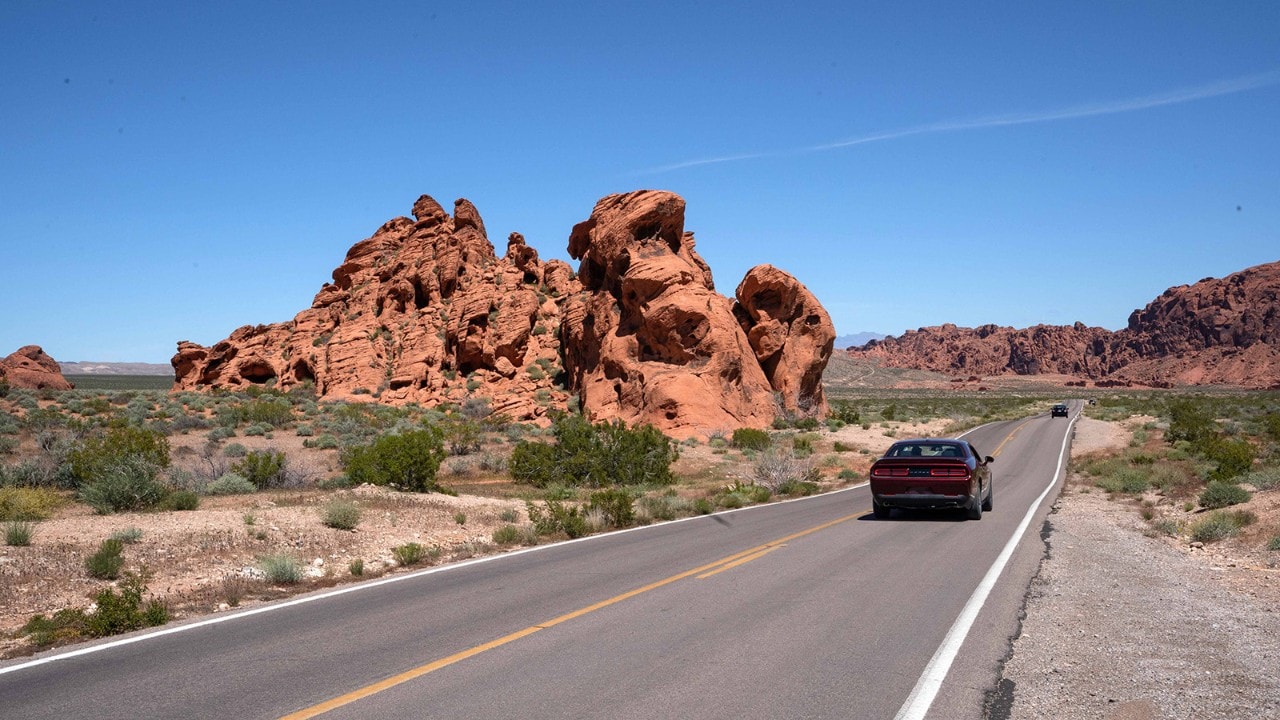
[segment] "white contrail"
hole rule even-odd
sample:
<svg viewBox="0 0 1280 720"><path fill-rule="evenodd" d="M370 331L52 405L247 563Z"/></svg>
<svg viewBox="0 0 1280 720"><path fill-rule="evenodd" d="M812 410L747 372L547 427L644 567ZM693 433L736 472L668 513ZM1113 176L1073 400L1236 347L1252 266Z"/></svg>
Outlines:
<svg viewBox="0 0 1280 720"><path fill-rule="evenodd" d="M650 169L646 173L657 173L692 167L768 157L787 156L824 151L918 135L1057 121L1131 112L1238 93L1280 83L1280 69L1220 82L1124 100L1076 106L1042 112L994 116L965 120L943 121L911 127L885 131L834 142L794 149L740 154L686 161Z"/></svg>

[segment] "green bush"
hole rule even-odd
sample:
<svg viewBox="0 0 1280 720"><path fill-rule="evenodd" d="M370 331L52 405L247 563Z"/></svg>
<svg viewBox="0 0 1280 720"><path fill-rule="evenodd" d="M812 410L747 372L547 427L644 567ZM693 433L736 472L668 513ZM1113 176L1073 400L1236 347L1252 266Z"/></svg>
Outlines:
<svg viewBox="0 0 1280 720"><path fill-rule="evenodd" d="M32 535L34 530L35 524L29 521L23 520L15 520L6 522L5 527L5 541L8 546L30 546Z"/></svg>
<svg viewBox="0 0 1280 720"><path fill-rule="evenodd" d="M295 584L301 581L303 576L303 569L301 563L295 558L286 554L271 554L259 558L259 568L269 582L276 584Z"/></svg>
<svg viewBox="0 0 1280 720"><path fill-rule="evenodd" d="M1239 482L1246 483L1260 490L1268 490L1280 487L1280 467L1267 467L1246 474L1236 479Z"/></svg>
<svg viewBox="0 0 1280 720"><path fill-rule="evenodd" d="M674 443L653 426L647 424L629 428L621 421L594 425L580 415L563 414L553 421L552 432L557 441L555 446L521 440L514 449L508 468L513 478L542 488L557 483L600 488L615 485L668 485L676 481L669 468L677 457L677 449Z"/></svg>
<svg viewBox="0 0 1280 720"><path fill-rule="evenodd" d="M0 487L0 521L38 521L50 518L57 509L66 503L66 499L61 495L52 489L40 487Z"/></svg>
<svg viewBox="0 0 1280 720"><path fill-rule="evenodd" d="M1266 547L1270 551L1280 551L1280 535L1272 537L1268 542Z"/></svg>
<svg viewBox="0 0 1280 720"><path fill-rule="evenodd" d="M265 489L279 486L284 484L285 472L287 461L285 454L281 451L270 450L250 451L241 459L231 466L231 471L242 476L259 489Z"/></svg>
<svg viewBox="0 0 1280 720"><path fill-rule="evenodd" d="M1150 471L1144 467L1126 466L1117 467L1108 474L1096 480L1094 484L1110 493L1125 494L1139 494L1145 492L1150 487Z"/></svg>
<svg viewBox="0 0 1280 720"><path fill-rule="evenodd" d="M420 430L414 430L395 435L381 436L370 445L353 447L346 454L344 465L350 480L355 484L368 483L376 485L387 485L410 491L423 492L442 491L436 480L437 473L444 456L442 433L436 427L428 426Z"/></svg>
<svg viewBox="0 0 1280 720"><path fill-rule="evenodd" d="M209 484L205 489L205 494L213 496L227 495L248 494L256 492L258 487L240 474L233 472L227 472Z"/></svg>
<svg viewBox="0 0 1280 720"><path fill-rule="evenodd" d="M492 531L492 538L495 543L499 545L513 545L519 543L523 535L520 528L511 524L505 524Z"/></svg>
<svg viewBox="0 0 1280 720"><path fill-rule="evenodd" d="M548 498L542 506L526 500L526 510L536 534L542 536L563 533L571 539L581 537L587 534L588 528L585 515L577 505L567 505L561 501Z"/></svg>
<svg viewBox="0 0 1280 720"><path fill-rule="evenodd" d="M79 448L71 451L67 457L73 475L81 485L100 480L123 462L132 462L162 469L170 464L170 450L167 437L160 431L130 426L114 426L101 435L91 436L83 441Z"/></svg>
<svg viewBox="0 0 1280 720"><path fill-rule="evenodd" d="M98 514L148 509L160 504L168 494L169 490L158 478L159 468L143 456L126 456L95 471L97 479L81 488L80 494L81 500L92 507Z"/></svg>
<svg viewBox="0 0 1280 720"><path fill-rule="evenodd" d="M1200 495L1198 501L1202 507L1210 509L1221 508L1250 501L1252 496L1249 491L1237 485L1217 480L1209 481L1205 489Z"/></svg>
<svg viewBox="0 0 1280 720"><path fill-rule="evenodd" d="M361 519L362 514L360 509L354 504L345 500L333 500L325 506L322 513L323 517L323 524L331 528L350 531L357 527Z"/></svg>
<svg viewBox="0 0 1280 720"><path fill-rule="evenodd" d="M122 555L124 544L122 540L115 538L108 538L102 542L96 552L86 557L85 562L85 569L91 577L98 579L116 579L119 575L124 563Z"/></svg>
<svg viewBox="0 0 1280 720"><path fill-rule="evenodd" d="M349 571L352 576L362 576L364 573L364 562L362 558L354 558L349 563Z"/></svg>
<svg viewBox="0 0 1280 720"><path fill-rule="evenodd" d="M142 598L146 590L145 577L132 573L127 573L125 579L119 583L119 595L112 588L104 588L95 596L96 612L85 616L85 634L92 637L103 637L128 632L146 627L154 627L167 623L169 618L168 610L161 602L153 600L143 606Z"/></svg>
<svg viewBox="0 0 1280 720"><path fill-rule="evenodd" d="M120 540L123 544L135 544L141 540L143 532L140 528L132 526L112 533L111 538Z"/></svg>
<svg viewBox="0 0 1280 720"><path fill-rule="evenodd" d="M1227 480L1249 472L1257 453L1256 448L1246 440L1228 440L1220 438L1208 443L1204 450L1205 457L1218 464L1209 474L1210 480Z"/></svg>
<svg viewBox="0 0 1280 720"><path fill-rule="evenodd" d="M175 511L192 511L198 508L200 502L200 498L195 492L188 490L175 490L165 499L165 505Z"/></svg>
<svg viewBox="0 0 1280 720"><path fill-rule="evenodd" d="M770 434L766 431L754 428L737 428L733 433L731 440L731 445L736 448L744 450L753 450L760 451L764 450L770 446L771 440Z"/></svg>
<svg viewBox="0 0 1280 720"><path fill-rule="evenodd" d="M634 496L629 490L622 488L609 488L591 493L588 503L588 510L598 510L610 526L617 528L626 528L635 524Z"/></svg>
<svg viewBox="0 0 1280 720"><path fill-rule="evenodd" d="M1215 510L1194 523L1190 526L1190 536L1192 540L1207 543L1234 536L1239 533L1240 529L1256 520L1256 516L1246 512L1230 512L1223 510Z"/></svg>
<svg viewBox="0 0 1280 720"><path fill-rule="evenodd" d="M426 556L426 549L418 543L413 542L392 548L393 555L398 563L402 566L410 566L415 565L423 561Z"/></svg>

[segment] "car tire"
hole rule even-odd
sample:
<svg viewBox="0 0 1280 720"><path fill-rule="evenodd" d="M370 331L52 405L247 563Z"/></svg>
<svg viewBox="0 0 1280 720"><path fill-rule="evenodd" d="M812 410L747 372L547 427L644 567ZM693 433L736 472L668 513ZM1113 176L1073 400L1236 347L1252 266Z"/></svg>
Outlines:
<svg viewBox="0 0 1280 720"><path fill-rule="evenodd" d="M992 511L993 507L993 484L989 481L987 489L987 495L981 506L981 509L986 512Z"/></svg>
<svg viewBox="0 0 1280 720"><path fill-rule="evenodd" d="M975 497L967 511L967 518L970 520L979 520L982 518L983 510L983 503L979 497Z"/></svg>
<svg viewBox="0 0 1280 720"><path fill-rule="evenodd" d="M891 512L889 508L873 500L873 514L876 519L885 519L889 518Z"/></svg>

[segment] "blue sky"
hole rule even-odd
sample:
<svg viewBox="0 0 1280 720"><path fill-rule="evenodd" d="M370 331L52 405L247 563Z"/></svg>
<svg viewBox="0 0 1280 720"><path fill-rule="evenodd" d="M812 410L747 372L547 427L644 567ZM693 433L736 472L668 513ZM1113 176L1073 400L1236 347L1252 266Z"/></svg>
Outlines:
<svg viewBox="0 0 1280 720"><path fill-rule="evenodd" d="M567 235L603 195L643 188L670 189L687 199L687 220L723 294L730 295L749 267L768 262L793 273L823 301L841 334L868 330L891 334L948 321L962 326L1084 323L1114 329L1168 287L1280 259L1280 2L738 3L526 3L87 3L11 0L0 5L0 234L6 259L0 291L0 355L36 343L58 360L167 362L181 339L212 345L241 325L285 321L305 307L352 245L429 193L447 207L459 196L474 201L500 254L510 231L520 231L544 258L567 258Z"/></svg>

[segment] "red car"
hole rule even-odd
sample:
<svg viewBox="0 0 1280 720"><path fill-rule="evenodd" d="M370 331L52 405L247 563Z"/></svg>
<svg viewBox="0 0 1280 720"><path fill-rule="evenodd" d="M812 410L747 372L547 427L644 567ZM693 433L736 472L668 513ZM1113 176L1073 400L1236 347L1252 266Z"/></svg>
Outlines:
<svg viewBox="0 0 1280 720"><path fill-rule="evenodd" d="M897 441L871 466L870 479L874 517L887 519L892 508L920 509L965 508L970 519L980 519L983 512L992 510L992 484L990 466L994 458L981 455L973 445L963 440L926 438Z"/></svg>

